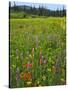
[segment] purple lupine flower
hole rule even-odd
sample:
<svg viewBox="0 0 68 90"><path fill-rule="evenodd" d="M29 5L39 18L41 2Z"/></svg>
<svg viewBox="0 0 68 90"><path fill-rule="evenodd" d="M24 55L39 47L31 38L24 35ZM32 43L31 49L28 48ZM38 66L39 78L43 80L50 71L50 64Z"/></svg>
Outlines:
<svg viewBox="0 0 68 90"><path fill-rule="evenodd" d="M38 41L38 36L36 36L36 46L38 49L38 43L39 39Z"/></svg>
<svg viewBox="0 0 68 90"><path fill-rule="evenodd" d="M16 51L16 56L18 56L18 52L19 53L17 48Z"/></svg>
<svg viewBox="0 0 68 90"><path fill-rule="evenodd" d="M40 49L40 64L44 63L43 62L42 53Z"/></svg>
<svg viewBox="0 0 68 90"><path fill-rule="evenodd" d="M23 53L21 53L20 56L21 61L23 61Z"/></svg>
<svg viewBox="0 0 68 90"><path fill-rule="evenodd" d="M19 86L20 75L19 68L18 66L16 69L16 76L17 86Z"/></svg>
<svg viewBox="0 0 68 90"><path fill-rule="evenodd" d="M34 48L32 48L32 56L34 59Z"/></svg>
<svg viewBox="0 0 68 90"><path fill-rule="evenodd" d="M16 57L17 61L19 57L19 52L17 48L16 50Z"/></svg>
<svg viewBox="0 0 68 90"><path fill-rule="evenodd" d="M19 68L17 66L16 73L16 80L19 80L20 79L19 74Z"/></svg>
<svg viewBox="0 0 68 90"><path fill-rule="evenodd" d="M48 62L45 60L42 62L45 64Z"/></svg>

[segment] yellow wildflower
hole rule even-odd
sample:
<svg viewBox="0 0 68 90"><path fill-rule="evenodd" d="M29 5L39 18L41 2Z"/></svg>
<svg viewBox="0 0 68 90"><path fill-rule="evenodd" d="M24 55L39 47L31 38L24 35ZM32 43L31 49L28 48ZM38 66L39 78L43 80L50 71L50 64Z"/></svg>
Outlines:
<svg viewBox="0 0 68 90"><path fill-rule="evenodd" d="M46 80L46 77L44 76L41 77L43 78L41 79Z"/></svg>
<svg viewBox="0 0 68 90"><path fill-rule="evenodd" d="M40 88L42 85L39 85Z"/></svg>
<svg viewBox="0 0 68 90"><path fill-rule="evenodd" d="M12 65L13 68L16 68L16 65Z"/></svg>
<svg viewBox="0 0 68 90"><path fill-rule="evenodd" d="M27 85L31 85L32 83L33 82L29 81L25 83L27 83Z"/></svg>
<svg viewBox="0 0 68 90"><path fill-rule="evenodd" d="M37 83L38 84L41 82L38 80Z"/></svg>
<svg viewBox="0 0 68 90"><path fill-rule="evenodd" d="M51 72L51 68L48 68L47 71L50 72Z"/></svg>
<svg viewBox="0 0 68 90"><path fill-rule="evenodd" d="M61 78L61 81L64 82L64 78Z"/></svg>
<svg viewBox="0 0 68 90"><path fill-rule="evenodd" d="M32 55L30 53L29 58L33 59L32 58Z"/></svg>

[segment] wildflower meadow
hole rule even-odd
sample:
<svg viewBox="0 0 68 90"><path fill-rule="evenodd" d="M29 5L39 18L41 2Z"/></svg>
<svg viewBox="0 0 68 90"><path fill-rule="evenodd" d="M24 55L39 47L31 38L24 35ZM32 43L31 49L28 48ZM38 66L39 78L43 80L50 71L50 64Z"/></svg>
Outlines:
<svg viewBox="0 0 68 90"><path fill-rule="evenodd" d="M10 16L10 28L9 32L10 34L9 38L10 48L9 54L10 62L10 68L9 66L10 74L10 81L9 79L10 86L11 88L28 87L33 87L48 86L61 85L65 85L66 83L66 17L46 17L26 18L11 18Z"/></svg>

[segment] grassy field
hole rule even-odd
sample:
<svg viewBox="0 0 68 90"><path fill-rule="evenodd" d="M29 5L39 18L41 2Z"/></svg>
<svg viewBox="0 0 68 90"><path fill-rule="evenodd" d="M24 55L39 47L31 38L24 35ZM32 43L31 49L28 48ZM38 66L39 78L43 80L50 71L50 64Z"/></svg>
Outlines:
<svg viewBox="0 0 68 90"><path fill-rule="evenodd" d="M65 17L61 18L57 17L50 17L48 18L39 18L21 19L10 19L10 87L14 88L17 87L27 87L44 86L57 85L61 85L66 83L66 74L65 76L66 68L66 21Z"/></svg>

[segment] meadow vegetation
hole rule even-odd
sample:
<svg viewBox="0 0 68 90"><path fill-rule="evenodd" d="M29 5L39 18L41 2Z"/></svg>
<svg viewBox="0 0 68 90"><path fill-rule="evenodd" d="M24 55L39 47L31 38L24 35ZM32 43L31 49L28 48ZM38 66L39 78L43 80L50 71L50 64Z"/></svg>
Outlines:
<svg viewBox="0 0 68 90"><path fill-rule="evenodd" d="M66 48L66 18L64 17L48 17L46 18L42 17L38 17L36 18L23 18L25 19L19 18L15 19L10 18L10 52L10 86L11 88L20 87L29 87L42 86L59 85L64 85L66 82Z"/></svg>

